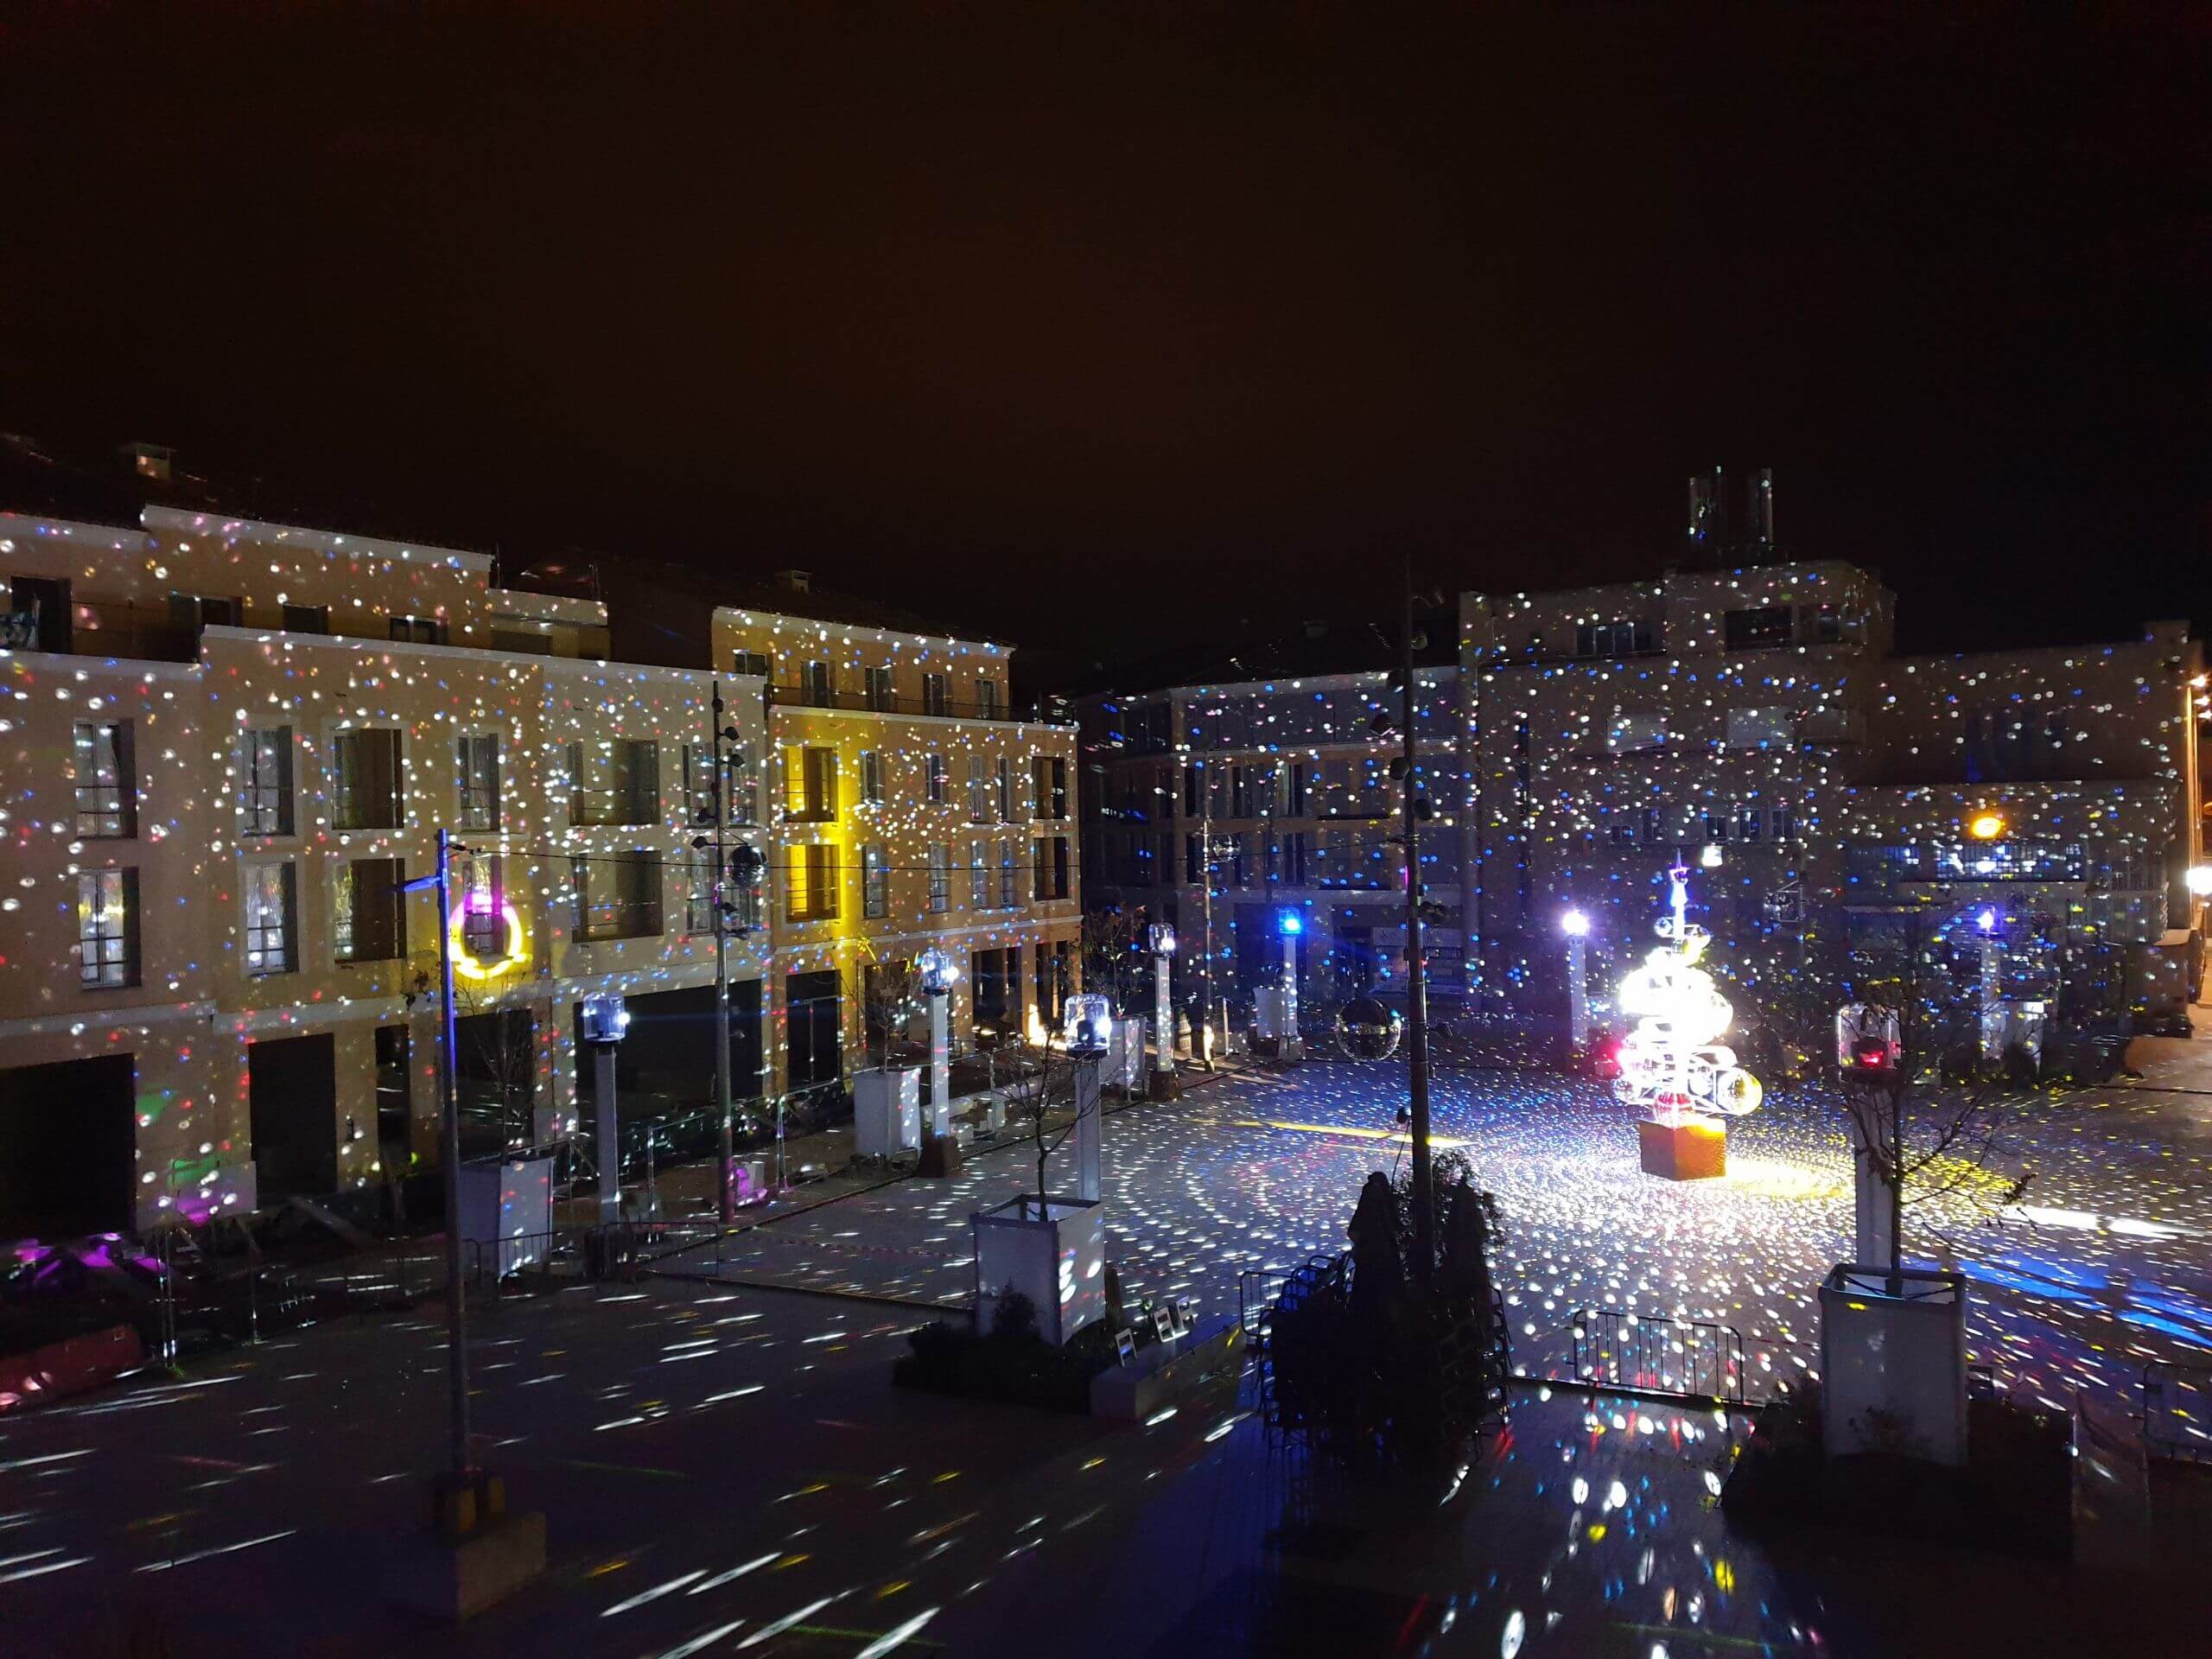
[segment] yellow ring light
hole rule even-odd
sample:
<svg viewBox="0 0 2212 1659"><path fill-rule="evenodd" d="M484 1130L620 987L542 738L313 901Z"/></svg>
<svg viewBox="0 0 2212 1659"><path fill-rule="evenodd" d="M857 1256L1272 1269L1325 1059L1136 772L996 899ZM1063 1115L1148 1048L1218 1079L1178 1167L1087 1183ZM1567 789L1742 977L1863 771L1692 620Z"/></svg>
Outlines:
<svg viewBox="0 0 2212 1659"><path fill-rule="evenodd" d="M505 952L500 958L488 962L467 950L465 941L465 928L468 912L466 906L454 912L449 929L449 948L454 970L467 979L480 981L496 977L517 967L526 959L526 941L522 924L512 904L502 904L500 912L506 929Z"/></svg>

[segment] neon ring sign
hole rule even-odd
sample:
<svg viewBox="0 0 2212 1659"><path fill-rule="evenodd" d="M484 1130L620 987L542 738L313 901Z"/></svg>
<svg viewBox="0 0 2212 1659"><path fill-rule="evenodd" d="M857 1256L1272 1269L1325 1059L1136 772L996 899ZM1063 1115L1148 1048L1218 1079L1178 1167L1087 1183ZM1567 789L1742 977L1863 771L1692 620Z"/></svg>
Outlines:
<svg viewBox="0 0 2212 1659"><path fill-rule="evenodd" d="M502 902L497 907L505 930L505 948L502 955L488 958L478 956L468 947L466 932L470 918L491 914L493 906L489 895L471 892L461 908L454 913L450 926L449 950L454 970L467 979L481 981L497 977L520 965L527 957L526 937L520 919L512 904Z"/></svg>

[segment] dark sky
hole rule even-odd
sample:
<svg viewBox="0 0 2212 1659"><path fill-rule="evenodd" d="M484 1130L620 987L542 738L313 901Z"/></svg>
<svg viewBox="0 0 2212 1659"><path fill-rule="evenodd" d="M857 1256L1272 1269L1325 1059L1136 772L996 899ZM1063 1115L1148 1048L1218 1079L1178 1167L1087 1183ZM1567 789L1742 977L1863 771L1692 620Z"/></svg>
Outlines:
<svg viewBox="0 0 2212 1659"><path fill-rule="evenodd" d="M1676 552L1688 472L1773 465L1784 545L1884 569L1916 645L2127 633L2146 616L2212 616L2202 574L2212 554L2212 12L2144 10L2089 27L2028 8L1581 11L1543 24L1380 5L651 5L35 7L1 24L0 427L89 449L144 436L219 479L254 476L338 522L535 554L569 546L765 570L785 565L1016 639L1117 657L1257 620L1393 609L1389 573L1408 544L1433 582L1513 589L1654 573Z"/></svg>

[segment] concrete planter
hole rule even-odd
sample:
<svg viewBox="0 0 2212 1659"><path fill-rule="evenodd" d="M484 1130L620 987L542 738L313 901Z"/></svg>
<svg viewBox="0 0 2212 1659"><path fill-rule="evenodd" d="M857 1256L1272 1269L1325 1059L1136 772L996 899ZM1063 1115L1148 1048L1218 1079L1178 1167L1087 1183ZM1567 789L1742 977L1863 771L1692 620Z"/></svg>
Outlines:
<svg viewBox="0 0 2212 1659"><path fill-rule="evenodd" d="M1039 1335L1057 1347L1105 1313L1103 1203L1047 1196L1040 1219L1035 1198L1025 1196L971 1217L976 1276L976 1316L977 1331L988 1333L1001 1295L1009 1289L1028 1299L1036 1309Z"/></svg>
<svg viewBox="0 0 2212 1659"><path fill-rule="evenodd" d="M546 1156L463 1165L458 1173L462 1236L474 1257L470 1264L490 1278L503 1279L543 1259L550 1247L552 1233L553 1158Z"/></svg>
<svg viewBox="0 0 2212 1659"><path fill-rule="evenodd" d="M1726 1167L1726 1130L1724 1123L1699 1116L1686 1116L1679 1120L1664 1122L1646 1119L1637 1122L1641 1170L1647 1174L1677 1181L1723 1177Z"/></svg>
<svg viewBox="0 0 2212 1659"><path fill-rule="evenodd" d="M920 1071L906 1067L859 1071L853 1078L855 1149L861 1156L887 1157L918 1148L920 1139Z"/></svg>
<svg viewBox="0 0 2212 1659"><path fill-rule="evenodd" d="M1840 1264L1821 1287L1823 1447L1829 1457L1887 1449L1946 1466L1964 1466L1967 1458L1967 1420L1965 1339L1966 1291L1962 1274Z"/></svg>

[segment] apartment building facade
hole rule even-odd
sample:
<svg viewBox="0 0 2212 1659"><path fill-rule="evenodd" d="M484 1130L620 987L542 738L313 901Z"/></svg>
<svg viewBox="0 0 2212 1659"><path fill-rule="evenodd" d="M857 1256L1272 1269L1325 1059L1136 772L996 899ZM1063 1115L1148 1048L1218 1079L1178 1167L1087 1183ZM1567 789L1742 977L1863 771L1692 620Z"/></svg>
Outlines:
<svg viewBox="0 0 2212 1659"><path fill-rule="evenodd" d="M487 556L152 505L128 527L1 513L0 752L9 763L0 984L0 1236L112 1230L372 1187L436 1160L437 938L435 893L401 889L434 868L438 830L453 836L459 1080L467 1153L563 1138L587 1122L594 1077L577 1060L577 1005L593 993L623 992L633 1014L620 1074L628 1115L699 1111L712 1096L716 791L724 848L757 848L769 874L756 891L727 884L734 1095L757 1103L794 1090L834 1090L862 1058L855 980L869 962L942 937L968 953L1000 952L994 985L1012 980L1008 951L1072 958L1080 902L1072 847L1071 739L963 705L925 677L958 658L1004 692L1004 648L914 639L854 640L854 668L892 666L916 713L793 705L798 621L731 616L727 663L609 663L610 615L599 601L494 585ZM995 868L988 904L936 849L985 839L964 790L971 753L988 760L990 847L1014 843L1014 902ZM962 1037L1000 1010L963 993ZM931 798L927 755L962 785Z"/></svg>
<svg viewBox="0 0 2212 1659"><path fill-rule="evenodd" d="M2134 642L1948 656L1896 654L1893 598L1871 573L1845 563L1770 563L1568 592L1463 595L1450 729L1433 728L1435 820L1423 834L1425 895L1444 912L1428 957L1431 985L1465 991L1476 1007L1556 1020L1567 1007L1564 914L1588 918L1587 995L1602 1020L1618 977L1649 948L1671 866L1689 864L1694 916L1714 933L1713 957L1747 1013L1809 1030L1911 938L1924 959L1956 964L1961 997L1984 915L2005 935L2005 994L2085 1018L2126 1009L2164 955L2199 961L2202 908L2186 880L2205 861L2198 727L2205 715L2202 650L2181 624L2154 624ZM1320 686L1192 687L1086 702L1086 761L1096 787L1085 809L1099 874L1091 901L1148 905L1162 893L1187 933L1198 864L1160 883L1162 814L1171 777L1192 763L1263 766L1277 730L1287 752L1313 740L1264 700L1320 690ZM1386 993L1402 938L1378 925L1363 940ZM1248 708L1236 748L1192 711L1217 703ZM1215 906L1245 902L1232 852L1211 867ZM1370 862L1394 875L1388 906L1402 902L1402 861ZM1337 751L1312 743L1307 765Z"/></svg>

